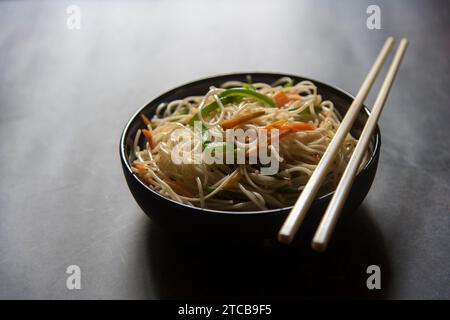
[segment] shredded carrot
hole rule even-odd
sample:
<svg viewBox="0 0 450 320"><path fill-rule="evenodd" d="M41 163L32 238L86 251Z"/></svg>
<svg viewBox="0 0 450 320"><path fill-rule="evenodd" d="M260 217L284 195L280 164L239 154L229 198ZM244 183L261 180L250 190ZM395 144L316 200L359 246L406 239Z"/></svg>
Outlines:
<svg viewBox="0 0 450 320"><path fill-rule="evenodd" d="M280 120L266 125L265 129L270 132L270 130L275 129L275 128L281 131L285 131L287 130L295 132L300 131L313 130L314 126L310 124L305 122L293 121L284 120Z"/></svg>
<svg viewBox="0 0 450 320"><path fill-rule="evenodd" d="M294 132L289 128L284 127L280 129L279 130L278 135L278 139L280 140L284 137ZM267 138L267 143L270 144L271 144L271 140L272 138L273 137L269 136Z"/></svg>
<svg viewBox="0 0 450 320"><path fill-rule="evenodd" d="M286 122L288 123L281 124L278 129L279 129L279 133L278 138L280 140L285 137L291 134L300 131L314 130L314 126L308 123L302 122ZM270 136L268 140L270 144Z"/></svg>
<svg viewBox="0 0 450 320"><path fill-rule="evenodd" d="M145 129L142 129L142 131L146 139L149 144L149 148L152 149L153 147L153 141L152 134L149 130Z"/></svg>
<svg viewBox="0 0 450 320"><path fill-rule="evenodd" d="M227 182L223 185L223 189L230 189L236 186L239 182L242 176L241 172L239 171L235 171L231 176Z"/></svg>
<svg viewBox="0 0 450 320"><path fill-rule="evenodd" d="M278 121L272 122L265 126L265 129L270 132L271 129L275 128L279 129L283 126L288 123L288 120L280 120Z"/></svg>
<svg viewBox="0 0 450 320"><path fill-rule="evenodd" d="M273 129L279 129L278 138L279 140L291 134L300 131L314 130L314 126L308 123L295 121L281 120L269 124L264 127L269 133ZM254 155L254 152L258 151L259 146L258 144L257 146L247 150L246 152L246 156ZM270 144L271 142L271 136L268 136L267 143Z"/></svg>
<svg viewBox="0 0 450 320"><path fill-rule="evenodd" d="M277 92L272 97L277 107L279 108L285 105L290 100L288 96L284 91L281 90Z"/></svg>
<svg viewBox="0 0 450 320"><path fill-rule="evenodd" d="M290 129L284 129L286 128L279 130L278 139L280 140L286 136L292 133L294 133L294 131ZM272 137L268 137L268 140L270 144L271 138Z"/></svg>
<svg viewBox="0 0 450 320"><path fill-rule="evenodd" d="M133 163L132 166L139 170L147 170L147 166L143 164L139 163Z"/></svg>
<svg viewBox="0 0 450 320"><path fill-rule="evenodd" d="M175 192L183 196L194 198L193 194L182 185L176 181L172 180L168 178L164 178L166 179L163 179Z"/></svg>
<svg viewBox="0 0 450 320"><path fill-rule="evenodd" d="M221 125L223 129L229 129L235 127L240 124L244 123L250 120L258 117L266 113L265 112L264 110L259 110L261 111L257 111L240 116L222 121Z"/></svg>
<svg viewBox="0 0 450 320"><path fill-rule="evenodd" d="M140 115L142 120L146 126L151 125L151 121L143 114L141 113Z"/></svg>
<svg viewBox="0 0 450 320"><path fill-rule="evenodd" d="M266 125L265 130L266 128L268 134L272 129L276 128L280 130L279 133L279 137L280 137L282 133L284 135L290 132L290 129L286 128L282 129L281 128L286 122L287 124L287 120L280 120ZM246 156L256 156L256 152L257 152L259 148L259 144L257 142L256 146L255 146L251 148L246 151ZM271 136L267 136L267 144L269 145L271 142Z"/></svg>
<svg viewBox="0 0 450 320"><path fill-rule="evenodd" d="M292 122L286 125L288 126L290 130L295 131L293 132L302 131L313 130L314 128L314 126L308 123L304 122L300 122L296 121L297 122Z"/></svg>

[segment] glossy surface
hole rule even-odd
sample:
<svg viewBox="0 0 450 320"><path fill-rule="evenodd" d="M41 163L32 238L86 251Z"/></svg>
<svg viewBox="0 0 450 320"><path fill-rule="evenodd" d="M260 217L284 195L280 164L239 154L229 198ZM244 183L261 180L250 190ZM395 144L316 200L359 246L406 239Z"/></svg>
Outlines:
<svg viewBox="0 0 450 320"><path fill-rule="evenodd" d="M81 30L66 29L66 7L74 2L0 2L0 298L73 298L284 297L450 298L450 220L449 90L449 1L358 1L306 1L288 1L282 6L279 1L180 1L177 6L173 1L125 1L107 3L77 1L81 9ZM118 138L125 124L137 108L170 88L197 79L230 72L267 71L300 74L334 84L355 94L380 47L388 35L409 37L410 46L380 121L383 142L378 171L370 192L345 232L340 232L325 256L314 253L308 249L273 248L271 244L255 249L204 248L169 239L147 218L136 204L125 183L117 151ZM380 265L382 272L382 291L369 291L366 287L366 267L372 264ZM79 265L82 273L82 290L66 289L66 267L73 264ZM378 4L381 10L382 30L368 30L366 26L368 4ZM366 103L371 106L375 96L373 92Z"/></svg>

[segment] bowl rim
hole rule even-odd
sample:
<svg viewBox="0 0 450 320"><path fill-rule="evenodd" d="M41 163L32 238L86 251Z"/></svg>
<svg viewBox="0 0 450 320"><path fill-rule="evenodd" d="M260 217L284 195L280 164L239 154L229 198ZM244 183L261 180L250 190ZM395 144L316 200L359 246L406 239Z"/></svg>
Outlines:
<svg viewBox="0 0 450 320"><path fill-rule="evenodd" d="M262 215L280 214L291 210L293 206L266 210L240 211L230 211L201 208L182 203L168 198L153 190L140 179L131 168L127 160L125 149L125 138L129 130L131 125L142 112L145 109L155 101L163 97L174 93L182 88L201 84L204 82L212 82L225 77L234 77L251 76L255 75L260 76L288 77L297 78L310 81L321 86L328 87L334 90L352 100L356 99L353 95L344 90L339 87L322 82L309 77L284 73L268 72L238 72L232 73L221 74L196 80L183 84L164 92L151 100L138 109L130 118L127 122L121 134L119 149L120 159L122 163L122 167L127 169L128 173L132 175L133 179L147 190L157 196L163 201L167 201L173 205L190 209L202 214L206 213L224 215ZM375 138L373 150L367 162L361 171L357 174L355 179L359 176L371 166L380 151L381 141L381 133L378 124L373 134ZM313 202L311 206L325 201L332 197L334 190L317 198ZM371 112L363 103L361 111L364 111L369 118Z"/></svg>

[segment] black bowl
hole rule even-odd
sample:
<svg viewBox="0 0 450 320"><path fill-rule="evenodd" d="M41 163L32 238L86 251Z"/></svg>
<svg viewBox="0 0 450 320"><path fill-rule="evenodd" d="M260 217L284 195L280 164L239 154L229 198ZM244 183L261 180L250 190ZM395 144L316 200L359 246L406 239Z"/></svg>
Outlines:
<svg viewBox="0 0 450 320"><path fill-rule="evenodd" d="M218 86L227 81L233 80L246 81L249 75L253 82L271 83L283 76L289 76L296 82L306 80L310 80L314 82L323 98L332 101L341 115L345 114L354 97L341 89L313 80L291 75L267 73L240 73L223 75L200 80L178 87L163 94L150 102L135 113L128 122L123 131L120 142L120 157L125 177L132 194L139 205L148 216L167 231L171 231L192 237L200 236L204 239L231 239L240 241L250 238L255 240L266 239L275 239L278 230L292 207L264 211L236 212L203 209L179 203L163 196L146 186L131 170L130 164L133 159L133 139L138 129L144 127L138 114L143 113L149 117L153 116L158 105L163 102L167 102L193 95L204 95L212 85ZM345 218L359 206L369 191L376 172L380 150L380 133L378 127L371 140L370 157L364 168L356 177L342 215ZM299 232L309 237L317 225L332 195L331 193L315 199ZM355 122L351 134L358 138L370 113L368 109L364 106Z"/></svg>

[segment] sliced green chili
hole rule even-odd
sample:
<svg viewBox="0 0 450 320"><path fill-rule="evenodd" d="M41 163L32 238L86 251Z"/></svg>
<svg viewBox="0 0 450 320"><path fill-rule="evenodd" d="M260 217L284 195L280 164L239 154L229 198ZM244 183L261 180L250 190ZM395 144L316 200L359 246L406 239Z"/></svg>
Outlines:
<svg viewBox="0 0 450 320"><path fill-rule="evenodd" d="M220 97L236 97L240 99L247 98L251 98L258 101L263 103L269 107L271 107L275 108L276 106L275 102L269 97L266 95L258 92L254 90L242 88L232 88L234 89L229 89L225 91L220 94Z"/></svg>
<svg viewBox="0 0 450 320"><path fill-rule="evenodd" d="M189 113L189 109L186 107L182 108L176 113L179 115L185 115Z"/></svg>
<svg viewBox="0 0 450 320"><path fill-rule="evenodd" d="M275 108L276 106L274 101L266 95L265 95L254 90L242 88L232 88L234 89L229 89L222 92L218 96L223 105L232 102L238 102L245 98L250 98L255 100L261 102L269 107ZM210 115L219 108L219 106L216 101L215 101L202 108L202 117L206 117ZM200 119L198 113L189 120L188 124L193 125L195 121L199 121Z"/></svg>
<svg viewBox="0 0 450 320"><path fill-rule="evenodd" d="M293 87L294 84L292 79L288 79L290 80L286 82L283 86L284 88L288 88Z"/></svg>
<svg viewBox="0 0 450 320"><path fill-rule="evenodd" d="M227 143L223 142L211 142L207 144L204 150L206 152L210 152L210 150L216 152L225 153L226 151Z"/></svg>
<svg viewBox="0 0 450 320"><path fill-rule="evenodd" d="M256 87L255 89L251 83L243 83L242 87L245 89L252 90L252 91L256 91Z"/></svg>

